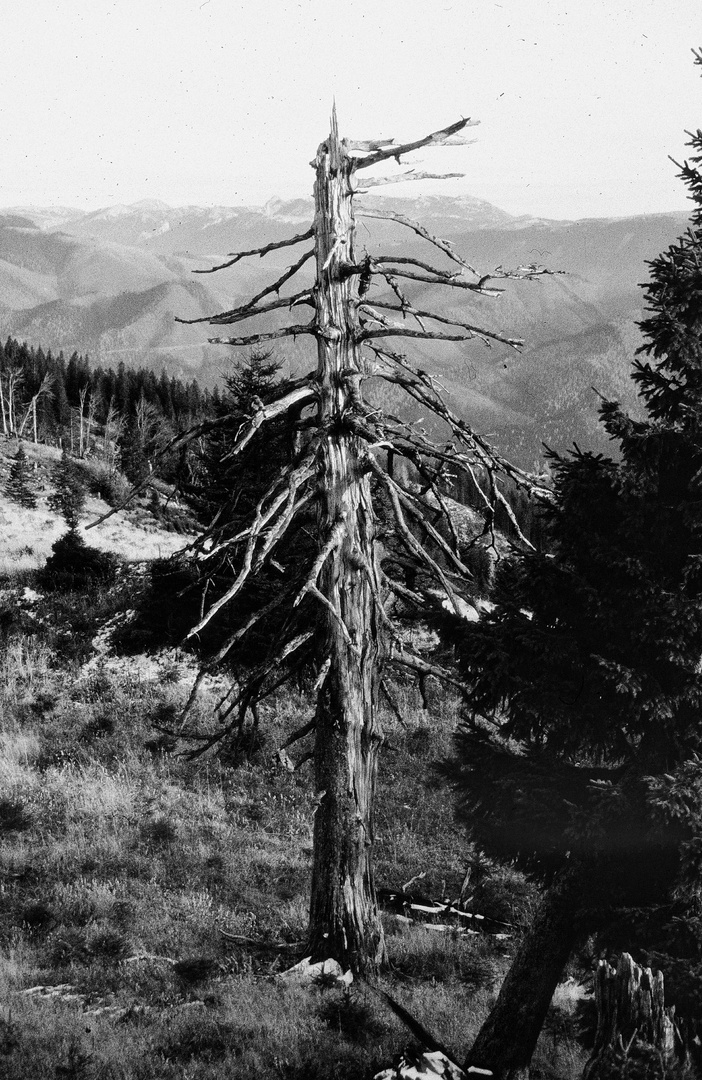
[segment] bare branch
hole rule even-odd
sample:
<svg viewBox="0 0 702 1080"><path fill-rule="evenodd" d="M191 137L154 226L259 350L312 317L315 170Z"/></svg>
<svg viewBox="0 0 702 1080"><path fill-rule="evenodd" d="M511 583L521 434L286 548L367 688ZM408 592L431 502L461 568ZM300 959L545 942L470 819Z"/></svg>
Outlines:
<svg viewBox="0 0 702 1080"><path fill-rule="evenodd" d="M255 686L260 687L270 672L281 665L285 659L297 650L314 636L314 630L308 630L298 635L287 643L274 657L270 658L252 673L251 677L229 706L223 715L225 719L245 698L244 715L250 705L254 705L267 696L267 692L255 697ZM202 742L202 745L188 754L187 759L193 760L201 756L232 732L240 723L243 718L241 715L238 720L222 726L212 734L201 735L180 733L179 737Z"/></svg>
<svg viewBox="0 0 702 1080"><path fill-rule="evenodd" d="M395 143L395 139L359 140L342 139L342 144L348 150L356 150L369 152L378 150L384 147L390 146Z"/></svg>
<svg viewBox="0 0 702 1080"><path fill-rule="evenodd" d="M416 504L419 501L415 495L388 476L388 483L393 485L403 506L408 510L419 524L441 549L457 570L463 577L472 579L471 571L465 565L457 554L428 520L423 512ZM445 517L449 517L448 512Z"/></svg>
<svg viewBox="0 0 702 1080"><path fill-rule="evenodd" d="M234 323L243 320L278 309L288 307L290 308L303 299L311 296L311 290L304 290L289 297L280 298L265 305L253 308L250 302L241 306L213 316L205 316L194 319L181 319L176 317L175 322L189 325L207 322L213 325Z"/></svg>
<svg viewBox="0 0 702 1080"><path fill-rule="evenodd" d="M293 606L297 607L301 602L306 594L315 586L322 568L330 554L339 547L346 527L346 522L342 517L335 525L328 539L319 552L307 580L293 602Z"/></svg>
<svg viewBox="0 0 702 1080"><path fill-rule="evenodd" d="M291 734L281 745L279 749L284 750L296 742L301 740L314 731L316 724L316 720L313 718Z"/></svg>
<svg viewBox="0 0 702 1080"><path fill-rule="evenodd" d="M208 659L207 670L212 670L219 664L238 641L257 623L265 618L284 603L293 590L289 589L281 589L280 593L265 605L252 614L245 624L228 637L214 656Z"/></svg>
<svg viewBox="0 0 702 1080"><path fill-rule="evenodd" d="M393 696L385 680L381 678L380 683L380 689L383 694L395 717L401 725L402 727L407 728L407 725Z"/></svg>
<svg viewBox="0 0 702 1080"><path fill-rule="evenodd" d="M316 397L316 390L313 380L315 374L310 374L297 381L293 389L280 398L269 403L258 409L254 415L241 429L233 446L222 460L229 460L238 455L248 444L262 425L288 411L295 406L300 407L313 401Z"/></svg>
<svg viewBox="0 0 702 1080"><path fill-rule="evenodd" d="M314 257L314 247L303 254L296 264L291 265L281 277L250 299L249 304L252 307L266 296L273 293L279 294L281 287L298 272L307 261Z"/></svg>
<svg viewBox="0 0 702 1080"><path fill-rule="evenodd" d="M389 657L390 661L417 672L421 675L431 675L463 691L468 689L466 685L459 680L443 667L428 662L410 650L397 648L392 650Z"/></svg>
<svg viewBox="0 0 702 1080"><path fill-rule="evenodd" d="M401 325L394 325L390 326L383 326L378 330L364 330L358 335L357 340L363 342L372 338L385 337L404 337L450 341L466 341L473 340L477 337L486 337L481 331L464 334L448 334L435 331L424 331L412 329ZM518 350L523 344L523 340L507 338L496 334L491 335L493 339Z"/></svg>
<svg viewBox="0 0 702 1080"><path fill-rule="evenodd" d="M521 542L532 551L536 550L534 546L524 535L521 529L511 506L500 490L495 485L495 495L496 501L500 503L505 511Z"/></svg>
<svg viewBox="0 0 702 1080"><path fill-rule="evenodd" d="M429 233L427 229L418 222L402 214L387 210L378 210L367 208L359 208L356 216L368 218L393 221L410 229L443 252L447 257L476 276L480 276L476 270L455 251L450 243Z"/></svg>
<svg viewBox="0 0 702 1080"><path fill-rule="evenodd" d="M534 263L519 266L514 270L506 270L500 265L492 272L482 276L479 286L490 280L502 280L506 279L529 280L543 276L563 276L567 274L567 271L561 270L551 270L541 265Z"/></svg>
<svg viewBox="0 0 702 1080"><path fill-rule="evenodd" d="M285 393L281 398L275 399L256 412L249 422L245 424L232 450L228 453L227 458L233 457L244 449L256 432L263 424L287 411L294 406L315 399L314 372L286 384ZM194 426L174 437L154 457L154 463L160 460L169 453L175 452L199 438L231 423L231 416L223 416ZM96 527L131 503L136 494L150 484L151 479L148 475L145 479L134 485L125 499L94 521L85 526L86 530Z"/></svg>
<svg viewBox="0 0 702 1080"><path fill-rule="evenodd" d="M315 320L307 324L295 325L274 331L240 337L222 338L208 338L209 344L250 345L291 336L295 337L306 334L316 335L317 330Z"/></svg>
<svg viewBox="0 0 702 1080"><path fill-rule="evenodd" d="M444 461L438 464L434 477L429 474L425 464L420 458L415 463L419 473L428 483L429 487L437 502L441 516L446 523L452 538L454 549L458 553L459 545L459 540L454 523L453 516L450 512L436 481L444 466Z"/></svg>
<svg viewBox="0 0 702 1080"><path fill-rule="evenodd" d="M455 288L464 289L482 295L498 298L503 295L504 290L496 288L487 288L479 282L468 282L455 275L439 274L432 270L433 275L413 273L409 270L392 270L398 276L429 284L444 285ZM481 279L481 281L489 280L490 277ZM400 259L391 261L400 263ZM405 260L409 262L415 260Z"/></svg>
<svg viewBox="0 0 702 1080"><path fill-rule="evenodd" d="M420 607L426 607L426 600L422 595L410 589L406 586L385 574L384 579L387 586L392 592L399 596L410 601Z"/></svg>
<svg viewBox="0 0 702 1080"><path fill-rule="evenodd" d="M433 133L413 142L378 150L365 158L353 158L353 169L358 170L373 165L393 157L399 162L401 156L425 146L441 145L451 136L469 126L477 126L478 121L474 121L469 118L464 118L439 131Z"/></svg>
<svg viewBox="0 0 702 1080"><path fill-rule="evenodd" d="M242 560L242 565L232 585L208 610L186 636L186 640L200 633L222 607L231 601L242 589L251 575L259 569L270 552L286 532L293 519L302 508L310 502L312 496L307 494L298 499L297 492L304 482L315 473L309 457L289 475L286 490L279 494L268 509L264 509L265 503L278 486L278 480L269 488L256 507L254 522L249 531L248 542ZM256 552L256 545L264 529L271 525L260 550ZM283 510L275 524L269 525L279 510Z"/></svg>
<svg viewBox="0 0 702 1080"><path fill-rule="evenodd" d="M352 639L348 630L339 613L331 602L319 589L316 585L310 585L307 591L312 595L330 612L340 629L347 645L356 656L360 658L360 651L358 646Z"/></svg>
<svg viewBox="0 0 702 1080"><path fill-rule="evenodd" d="M404 315L407 312L411 313L416 320L421 329L426 329L420 316L416 312L408 297L403 292L396 278L391 271L385 269L381 266L377 266L377 271L385 280L392 290L400 303L400 309ZM376 304L373 306L384 306Z"/></svg>
<svg viewBox="0 0 702 1080"><path fill-rule="evenodd" d="M415 371L404 356L370 344L369 347L379 359L384 358L401 368L403 373L398 372L379 375L389 381L395 381L420 403L431 410L436 416L445 421L459 441L466 443L473 449L480 463L488 467L496 468L513 479L517 485L550 502L553 493L542 484L536 482L533 476L513 465L481 436L477 435L466 422L452 412L433 388L430 377L424 372ZM424 439L424 447L428 456L442 456L430 441ZM422 439L414 433L417 440Z"/></svg>
<svg viewBox="0 0 702 1080"><path fill-rule="evenodd" d="M382 272L378 264L391 263L402 265L413 265L447 281L460 279L462 274L462 270L453 272L436 267L430 264L412 257L387 255L374 256L371 261L372 269L376 272Z"/></svg>
<svg viewBox="0 0 702 1080"><path fill-rule="evenodd" d="M479 339L488 347L493 340L508 345L516 350L522 347L524 342L520 339L508 338L502 335L477 326L441 316L435 313L419 309L405 301L400 308L387 302L374 300L373 305L363 304L362 308L373 315L373 308L379 308L392 311L402 315L410 314L419 319L429 319L446 325L459 327L468 332L468 337L455 338L424 330L423 335L419 335L416 331L407 332L405 328L400 325L381 318L376 319L390 329L400 330L403 336L422 336L451 340L469 340L475 338ZM382 336L374 333L367 336Z"/></svg>
<svg viewBox="0 0 702 1080"><path fill-rule="evenodd" d="M465 173L452 173L436 174L431 172L411 170L407 172L399 175L364 179L362 183L364 189L411 181L430 179L438 179L461 178L465 176Z"/></svg>
<svg viewBox="0 0 702 1080"><path fill-rule="evenodd" d="M451 602L456 614L460 614L460 606L456 594L445 573L439 565L428 553L411 532L404 515L397 486L375 460L370 453L367 459L369 466L388 493L397 525L406 545L429 570L442 586Z"/></svg>
<svg viewBox="0 0 702 1080"><path fill-rule="evenodd" d="M200 269L193 270L193 273L203 274L216 272L234 265L243 258L255 255L262 257L271 251L285 247L295 245L314 236L314 226L311 226L306 232L285 240L271 243L262 247L238 253L232 253L228 261L206 270Z"/></svg>

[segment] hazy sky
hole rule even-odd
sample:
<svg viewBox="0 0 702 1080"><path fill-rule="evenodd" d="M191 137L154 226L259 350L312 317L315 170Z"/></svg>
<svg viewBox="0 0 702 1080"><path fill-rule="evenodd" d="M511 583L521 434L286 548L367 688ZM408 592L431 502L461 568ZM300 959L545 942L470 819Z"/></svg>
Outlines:
<svg viewBox="0 0 702 1080"><path fill-rule="evenodd" d="M465 180L397 185L392 194L463 193L480 196L511 212L556 217L615 215L685 208L687 199L668 156L684 157L686 129L702 127L702 69L693 66L691 49L702 45L701 0L479 0L37 0L0 0L3 44L0 68L0 206L61 204L86 209L156 197L174 205L263 203L271 196L310 193L313 176L308 164L326 133L332 98L336 99L341 133L354 138L389 137L413 139L465 115L481 120L475 146L416 153L423 169L466 172Z"/></svg>

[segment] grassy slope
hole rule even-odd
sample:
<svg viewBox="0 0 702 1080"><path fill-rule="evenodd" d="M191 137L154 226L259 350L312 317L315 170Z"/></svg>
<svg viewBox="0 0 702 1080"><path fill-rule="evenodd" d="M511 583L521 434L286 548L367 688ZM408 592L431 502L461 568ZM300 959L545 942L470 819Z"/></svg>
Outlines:
<svg viewBox="0 0 702 1080"><path fill-rule="evenodd" d="M4 495L4 488L17 447L16 441L0 438L0 575L42 567L55 540L67 530L62 518L46 506L47 499L53 489L50 478L51 470L61 457L58 448L23 441L26 455L34 470L34 486L37 497L37 508L33 510L19 506ZM113 552L128 561L148 560L169 555L183 546L187 538L160 528L151 515L140 509L121 511L99 526L86 531L85 527L109 510L109 506L97 496L89 495L86 502L81 529L89 545Z"/></svg>
<svg viewBox="0 0 702 1080"><path fill-rule="evenodd" d="M275 764L274 749L310 714L310 702L287 691L264 710L265 744L253 760L234 769L214 759L194 764L159 749L153 724L173 716L191 686L193 661L175 650L126 660L113 657L98 626L133 603L139 575L127 569L109 595L37 598L26 592L30 571L4 579L5 637L0 672L0 1073L11 1080L51 1077L186 1078L280 1077L306 1079L369 1077L409 1043L409 1037L370 990L294 986L275 976L300 957L305 930L314 801L308 764L292 775ZM456 716L455 703L437 696L431 716L421 712L409 688L397 688L407 726L385 716L387 738L379 781L377 862L379 885L396 888L422 871L427 892L456 895L471 853L453 823L449 796L431 782L429 762L447 751ZM460 938L402 924L387 916L388 944L392 965L380 982L459 1055L468 1047L488 1007L507 958L487 937ZM528 891L514 873L486 877L482 897L524 913ZM558 1075L572 1075L578 1055L571 1042L543 1037L540 1068ZM123 521L122 552L143 558L146 533ZM208 727L219 686L207 687L194 722ZM47 540L27 530L23 540L37 558ZM156 548L174 537L152 533Z"/></svg>

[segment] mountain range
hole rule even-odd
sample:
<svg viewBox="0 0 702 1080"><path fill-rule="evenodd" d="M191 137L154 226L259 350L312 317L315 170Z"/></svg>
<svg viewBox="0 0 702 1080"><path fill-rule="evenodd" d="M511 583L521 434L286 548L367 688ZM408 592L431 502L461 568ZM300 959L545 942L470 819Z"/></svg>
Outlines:
<svg viewBox="0 0 702 1080"><path fill-rule="evenodd" d="M402 199L386 195L358 199L357 210L382 207L419 221L432 234L447 240L481 273L535 263L561 273L532 280L495 282L505 290L498 300L421 284L405 288L418 307L525 339L521 353L497 344L488 350L477 342L406 341L406 352L443 385L453 408L528 468L539 466L543 442L561 451L576 443L607 452L609 448L597 424L597 394L619 399L635 412L637 404L628 375L640 337L636 324L642 315L646 262L666 248L687 226L687 214L679 212L624 218L563 221L514 216L472 197ZM14 207L0 211L0 332L56 351L87 353L94 363L140 365L212 384L238 351L206 342L220 331L204 322L185 326L174 319L201 319L242 302L289 266L304 248L282 248L261 259L254 256L215 274L192 274L222 262L230 252L259 247L303 231L313 220L312 200L272 200L263 207L171 207L154 199L87 212L61 207ZM375 253L404 254L443 266L441 254L414 233L394 222L359 217L356 247ZM276 352L291 372L306 370L314 363L313 344L308 338L283 340ZM281 325L289 316L243 324L241 334ZM375 397L395 407L398 401L390 388L374 379Z"/></svg>

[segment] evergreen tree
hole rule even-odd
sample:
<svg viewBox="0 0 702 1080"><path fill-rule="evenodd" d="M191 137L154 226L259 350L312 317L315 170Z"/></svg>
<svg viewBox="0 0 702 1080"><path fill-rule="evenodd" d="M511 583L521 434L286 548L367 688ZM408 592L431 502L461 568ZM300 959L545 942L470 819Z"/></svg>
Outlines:
<svg viewBox="0 0 702 1080"><path fill-rule="evenodd" d="M143 432L135 419L132 415L119 439L121 467L123 472L133 484L138 484L148 476L150 471L144 436Z"/></svg>
<svg viewBox="0 0 702 1080"><path fill-rule="evenodd" d="M227 425L214 430L206 440L202 456L202 483L199 495L204 517L208 519L215 513L223 514L231 521L243 519L256 503L288 456L290 437L288 424L284 419L271 428L264 456L259 447L249 446L233 460L229 455L242 424L250 418L256 408L269 402L276 393L284 391L285 383L280 377L282 363L274 358L270 351L253 350L245 360L234 365L224 380L224 394L215 403L214 419L228 417Z"/></svg>
<svg viewBox="0 0 702 1080"><path fill-rule="evenodd" d="M14 459L11 466L5 490L8 497L23 507L35 508L37 504L36 496L33 489L33 480L31 467L27 459L22 443L20 442Z"/></svg>
<svg viewBox="0 0 702 1080"><path fill-rule="evenodd" d="M256 505L291 457L296 421L287 416L267 426L265 449L253 442L234 457L230 452L241 429L259 409L285 390L286 382L280 378L282 364L267 350L253 350L245 360L234 365L225 379L221 399L215 399L214 419L227 417L227 423L214 429L204 444L196 495L203 520L214 523L216 542L202 546L199 576L207 585L209 603L225 593L240 570L245 557L247 525ZM314 557L313 524L309 516L300 515L273 563L248 584L231 611L228 607L203 636L206 652L222 648L224 640L230 640L226 658L230 664L249 668L260 664L269 651L297 635L309 616L310 604L303 600L292 619L280 615L286 600L300 590L305 580L305 562ZM270 614L256 620L255 630L232 640L255 613L270 609ZM234 741L240 743L246 709L241 712L242 723Z"/></svg>
<svg viewBox="0 0 702 1080"><path fill-rule="evenodd" d="M68 525L70 530L76 530L78 525L85 501L86 489L80 470L64 447L61 458L52 471L51 476L54 487L54 491L50 496L47 502L49 508L61 515Z"/></svg>
<svg viewBox="0 0 702 1080"><path fill-rule="evenodd" d="M690 142L697 154L681 170L696 208L687 234L651 263L646 297L648 317L640 325L646 336L634 373L648 416L633 422L615 402L602 405L601 421L621 450L621 462L577 450L566 459L552 455L555 497L545 512L549 552L515 556L498 573L494 612L475 628L453 627L453 640L470 691L467 721L457 740L457 757L449 769L460 796L459 811L476 842L491 855L518 863L549 886L541 909L518 950L499 997L468 1058L468 1064L488 1068L504 1079L526 1069L555 987L573 947L594 930L605 931L621 945L661 948L663 923L667 928L665 948L699 964L702 948L699 919L689 915L698 903L702 853L702 512L702 230L702 131Z"/></svg>

